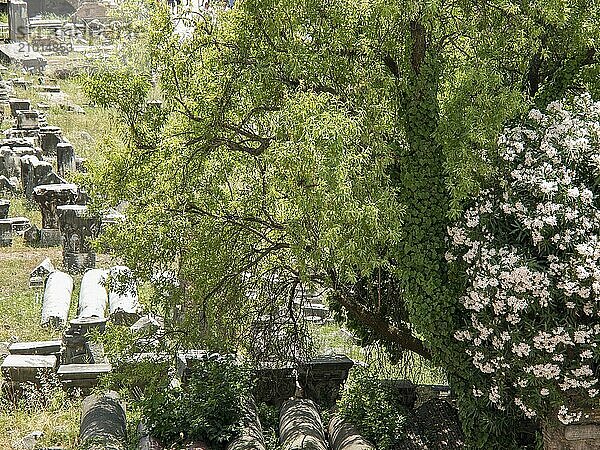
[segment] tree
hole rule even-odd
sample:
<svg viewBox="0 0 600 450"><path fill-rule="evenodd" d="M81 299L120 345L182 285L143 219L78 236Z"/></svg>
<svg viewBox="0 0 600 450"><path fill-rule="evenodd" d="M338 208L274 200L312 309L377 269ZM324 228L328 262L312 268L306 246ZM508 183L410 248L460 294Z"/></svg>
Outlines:
<svg viewBox="0 0 600 450"><path fill-rule="evenodd" d="M106 166L95 170L97 197L110 204L125 199L130 202L129 220L106 239L141 274L148 278L176 264L188 320L205 326L188 327L184 338L212 340L231 347L257 318L284 308L293 316L292 299L298 287L316 285L332 289L332 300L365 339L382 341L393 353L410 350L445 366L456 389L469 390L472 367L452 335L463 323L458 300L463 287L448 277L446 228L492 169L481 158L482 151L492 149L503 126L536 103L541 105L584 87L595 93L597 8L584 2L493 1L393 2L243 0L215 19L199 14L193 37L181 40L164 10L150 24L150 51L164 103L161 114L154 114L142 103L121 94L113 104L123 110L148 111L152 126L143 117L128 121L131 141L126 152L115 151ZM511 419L491 414L482 418L479 446L509 448L515 440ZM464 407L466 424L475 419L472 408ZM301 324L294 321L287 331L296 335ZM115 75L108 70L103 84ZM98 83L90 82L92 96Z"/></svg>

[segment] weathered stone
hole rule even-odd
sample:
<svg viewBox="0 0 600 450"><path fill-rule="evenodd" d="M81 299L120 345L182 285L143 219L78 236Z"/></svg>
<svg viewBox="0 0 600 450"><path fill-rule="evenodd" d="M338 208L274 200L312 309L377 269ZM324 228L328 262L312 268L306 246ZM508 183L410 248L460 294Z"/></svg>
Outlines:
<svg viewBox="0 0 600 450"><path fill-rule="evenodd" d="M111 372L113 367L109 364L105 363L95 364L97 363L88 363L84 364L64 364L58 367L57 374L64 388L78 388L89 389L97 386L100 377Z"/></svg>
<svg viewBox="0 0 600 450"><path fill-rule="evenodd" d="M29 38L29 21L27 4L25 1L17 0L11 0L8 4L9 32L9 39L14 42L18 42L27 41Z"/></svg>
<svg viewBox="0 0 600 450"><path fill-rule="evenodd" d="M332 450L375 450L375 447L361 435L358 432L355 427L340 415L334 415L329 424L329 442Z"/></svg>
<svg viewBox="0 0 600 450"><path fill-rule="evenodd" d="M105 287L107 276L106 271L101 269L93 269L86 272L82 279L79 297L78 312L78 318L86 318L93 317L104 318L106 307L108 300L108 295Z"/></svg>
<svg viewBox="0 0 600 450"><path fill-rule="evenodd" d="M227 447L227 450L266 450L266 447L261 425L253 398L247 398L243 400L243 405L245 421L242 429L238 437L231 441Z"/></svg>
<svg viewBox="0 0 600 450"><path fill-rule="evenodd" d="M21 110L17 112L17 128L20 129L27 130L31 129L35 130L39 129L39 123L40 115L38 111L34 110Z"/></svg>
<svg viewBox="0 0 600 450"><path fill-rule="evenodd" d="M27 198L31 199L35 187L42 184L44 179L52 170L52 164L44 161L40 161L37 157L30 155L21 157L21 183Z"/></svg>
<svg viewBox="0 0 600 450"><path fill-rule="evenodd" d="M0 219L0 247L11 247L13 239L12 222L10 219Z"/></svg>
<svg viewBox="0 0 600 450"><path fill-rule="evenodd" d="M38 246L40 242L40 233L41 235L39 228L35 225L32 224L25 232L23 235L25 242L30 246Z"/></svg>
<svg viewBox="0 0 600 450"><path fill-rule="evenodd" d="M100 396L92 395L85 398L82 405L82 412L79 437L82 446L88 450L124 450L126 447L127 436L126 431L126 415L117 393L111 391Z"/></svg>
<svg viewBox="0 0 600 450"><path fill-rule="evenodd" d="M279 365L263 362L261 366L256 371L256 382L254 386L254 396L258 402L263 402L269 405L279 408L288 399L293 396L296 390L296 377L294 373L294 368L291 364Z"/></svg>
<svg viewBox="0 0 600 450"><path fill-rule="evenodd" d="M61 350L62 340L53 340L49 341L20 342L19 342L8 345L9 354L18 355L53 355L55 356L59 354Z"/></svg>
<svg viewBox="0 0 600 450"><path fill-rule="evenodd" d="M57 169L59 176L65 177L68 173L76 172L76 167L75 152L73 146L69 143L62 142L57 144L56 150L57 158Z"/></svg>
<svg viewBox="0 0 600 450"><path fill-rule="evenodd" d="M164 320L156 316L146 315L139 318L129 329L134 333L136 333L148 335L153 334L164 327Z"/></svg>
<svg viewBox="0 0 600 450"><path fill-rule="evenodd" d="M32 226L28 218L24 217L11 217L7 219L11 222L13 234L22 235Z"/></svg>
<svg viewBox="0 0 600 450"><path fill-rule="evenodd" d="M298 377L299 382L304 391L304 396L313 400L323 406L333 406L340 396L341 389L347 378L348 374L354 363L350 359L343 355L328 355L314 358L301 366L299 370Z"/></svg>
<svg viewBox="0 0 600 450"><path fill-rule="evenodd" d="M73 280L70 275L59 271L55 271L47 277L43 299L41 325L50 325L57 328L63 327L67 321L73 288Z"/></svg>
<svg viewBox="0 0 600 450"><path fill-rule="evenodd" d="M600 410L588 409L583 411L582 417L579 420L567 425L556 423L548 423L543 426L543 430L544 450L597 450L600 446Z"/></svg>
<svg viewBox="0 0 600 450"><path fill-rule="evenodd" d="M50 185L40 185L34 188L33 195L33 199L39 204L42 215L42 228L40 236L40 246L52 246L61 245L62 239L59 228L57 207L62 205L75 204L79 195L79 190L76 184L52 184Z"/></svg>
<svg viewBox="0 0 600 450"><path fill-rule="evenodd" d="M57 207L59 218L59 229L61 230L63 249L63 263L69 272L74 273L82 272L86 269L95 267L95 254L90 244L90 240L97 237L100 227L100 222L99 218L90 214L85 206L79 205L65 205Z"/></svg>
<svg viewBox="0 0 600 450"><path fill-rule="evenodd" d="M94 355L90 353L90 349L88 345L89 339L89 333L93 330L100 333L104 333L106 322L105 318L92 317L90 318L78 318L70 320L70 327L63 335L63 342L65 349L63 356L63 363L67 364L90 363L94 361Z"/></svg>
<svg viewBox="0 0 600 450"><path fill-rule="evenodd" d="M56 156L57 152L57 145L63 141L61 128L48 126L40 129L39 137L42 150L43 154L49 156Z"/></svg>
<svg viewBox="0 0 600 450"><path fill-rule="evenodd" d="M280 441L282 450L327 450L327 444L324 431L319 412L314 402L306 399L291 399L284 403L281 410L279 423L280 429Z"/></svg>
<svg viewBox="0 0 600 450"><path fill-rule="evenodd" d="M3 175L0 175L0 193L16 193L18 188L18 180L14 178L10 179ZM20 169L20 163L19 165L19 171Z"/></svg>
<svg viewBox="0 0 600 450"><path fill-rule="evenodd" d="M0 199L0 219L6 219L8 216L10 205L10 200Z"/></svg>
<svg viewBox="0 0 600 450"><path fill-rule="evenodd" d="M56 356L50 355L8 355L4 360L1 367L3 377L8 380L14 382L38 382L42 377L46 377L53 372L57 364L57 360Z"/></svg>
<svg viewBox="0 0 600 450"><path fill-rule="evenodd" d="M0 44L0 56L4 61L14 65L21 66L25 71L41 73L47 64L47 60L39 53L35 51L29 46L24 46L18 43L13 42L13 43Z"/></svg>
<svg viewBox="0 0 600 450"><path fill-rule="evenodd" d="M30 272L30 277L40 277L45 278L47 277L56 270L51 262L50 258L46 258Z"/></svg>
<svg viewBox="0 0 600 450"><path fill-rule="evenodd" d="M109 274L109 310L111 321L121 324L133 324L139 317L140 306L138 301L137 286L135 278L133 274L129 268L125 266L115 266L110 269Z"/></svg>
<svg viewBox="0 0 600 450"><path fill-rule="evenodd" d="M9 100L10 110L11 108L11 113L14 118L17 118L17 113L20 111L25 111L30 110L31 106L31 102L30 101L26 99L21 99L13 98Z"/></svg>

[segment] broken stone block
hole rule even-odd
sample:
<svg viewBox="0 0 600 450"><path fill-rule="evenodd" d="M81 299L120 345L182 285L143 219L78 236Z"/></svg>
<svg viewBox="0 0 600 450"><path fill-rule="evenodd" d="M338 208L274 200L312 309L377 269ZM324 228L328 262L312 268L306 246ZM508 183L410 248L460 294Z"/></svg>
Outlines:
<svg viewBox="0 0 600 450"><path fill-rule="evenodd" d="M70 275L59 271L54 271L47 278L43 297L41 325L49 325L58 328L62 328L67 322L73 288L73 280Z"/></svg>
<svg viewBox="0 0 600 450"><path fill-rule="evenodd" d="M5 358L1 366L2 375L7 380L14 382L38 382L41 378L49 376L50 373L54 372L57 362L56 356L50 355L14 355L10 354Z"/></svg>
<svg viewBox="0 0 600 450"><path fill-rule="evenodd" d="M73 146L69 143L62 142L57 144L56 148L57 160L57 168L58 175L64 177L68 174L76 171L76 167L75 152Z"/></svg>
<svg viewBox="0 0 600 450"><path fill-rule="evenodd" d="M79 438L82 446L88 450L125 450L127 440L125 411L116 392L111 391L101 395L93 395L86 397L83 401Z"/></svg>
<svg viewBox="0 0 600 450"><path fill-rule="evenodd" d="M8 216L10 205L10 200L0 199L0 219L6 219Z"/></svg>
<svg viewBox="0 0 600 450"><path fill-rule="evenodd" d="M16 193L18 188L18 183L16 179L15 178L11 179L10 179L3 175L0 175L0 192L3 193Z"/></svg>
<svg viewBox="0 0 600 450"><path fill-rule="evenodd" d="M36 225L32 224L25 232L23 235L24 239L27 244L28 245L34 247L39 245L40 241L40 231Z"/></svg>
<svg viewBox="0 0 600 450"><path fill-rule="evenodd" d="M131 270L125 266L115 266L110 269L109 274L109 310L111 321L120 324L133 324L139 317L140 306L138 300L137 286L135 278Z"/></svg>
<svg viewBox="0 0 600 450"><path fill-rule="evenodd" d="M89 339L89 334L91 330L103 333L105 329L106 322L105 318L92 317L90 318L78 318L70 320L70 326L63 335L63 344L65 348L63 356L63 364L69 364L90 363L94 361L94 355L90 354L88 345Z"/></svg>
<svg viewBox="0 0 600 450"><path fill-rule="evenodd" d="M57 207L59 219L59 229L61 230L63 249L63 264L70 273L77 273L82 272L87 269L95 267L95 254L89 241L98 236L100 228L100 221L98 217L91 215L88 211L86 206L80 205L64 205Z"/></svg>
<svg viewBox="0 0 600 450"><path fill-rule="evenodd" d="M13 237L12 222L10 219L0 219L0 247L8 247L12 246Z"/></svg>
<svg viewBox="0 0 600 450"><path fill-rule="evenodd" d="M22 111L26 111L31 109L31 102L28 100L24 99L20 99L12 98L14 99L9 99L9 103L11 111L12 116L17 119L17 112Z"/></svg>
<svg viewBox="0 0 600 450"><path fill-rule="evenodd" d="M280 427L280 441L282 450L301 450L305 449L316 450L327 450L328 448L323 427L318 409L313 401L305 399L290 399L284 403L281 410L279 423Z"/></svg>
<svg viewBox="0 0 600 450"><path fill-rule="evenodd" d="M51 340L49 341L19 342L10 344L8 349L11 355L52 355L57 356L61 350L62 340Z"/></svg>
<svg viewBox="0 0 600 450"><path fill-rule="evenodd" d="M340 396L341 390L348 376L350 370L354 364L352 360L343 355L325 355L313 358L301 366L299 370L298 377L306 397L311 399L324 406L333 406Z"/></svg>
<svg viewBox="0 0 600 450"><path fill-rule="evenodd" d="M17 128L24 130L35 130L39 129L39 122L40 116L38 111L34 110L21 110L17 112Z"/></svg>
<svg viewBox="0 0 600 450"><path fill-rule="evenodd" d="M26 2L21 0L11 0L8 5L9 31L9 39L14 42L28 41L29 37L29 27L28 6Z"/></svg>
<svg viewBox="0 0 600 450"><path fill-rule="evenodd" d="M64 142L61 129L59 127L49 126L40 128L39 136L40 142L43 154L49 156L56 156L57 152L57 145L62 142Z"/></svg>
<svg viewBox="0 0 600 450"><path fill-rule="evenodd" d="M52 273L56 270L51 262L50 258L46 258L30 272L30 277L39 277L46 278Z"/></svg>
<svg viewBox="0 0 600 450"><path fill-rule="evenodd" d="M34 188L37 186L42 184L45 177L52 172L52 164L45 161L40 161L37 157L30 155L21 157L21 182L25 194L28 199L32 198Z"/></svg>
<svg viewBox="0 0 600 450"><path fill-rule="evenodd" d="M86 272L82 279L79 297L78 312L78 318L87 318L91 317L104 318L105 314L106 306L108 302L108 295L105 287L107 278L107 271L100 269L93 269Z"/></svg>
<svg viewBox="0 0 600 450"><path fill-rule="evenodd" d="M62 241L62 237L59 229L58 214L57 207L63 205L75 204L79 195L79 190L77 185L73 184L52 184L48 185L40 185L35 187L33 191L33 200L37 202L40 208L42 215L42 228L40 234L40 245L45 247L61 245Z"/></svg>
<svg viewBox="0 0 600 450"><path fill-rule="evenodd" d="M87 389L95 387L98 383L100 376L110 373L112 370L112 366L107 363L96 364L92 363L90 364L64 364L59 367L57 373L62 385L66 388L76 388Z"/></svg>

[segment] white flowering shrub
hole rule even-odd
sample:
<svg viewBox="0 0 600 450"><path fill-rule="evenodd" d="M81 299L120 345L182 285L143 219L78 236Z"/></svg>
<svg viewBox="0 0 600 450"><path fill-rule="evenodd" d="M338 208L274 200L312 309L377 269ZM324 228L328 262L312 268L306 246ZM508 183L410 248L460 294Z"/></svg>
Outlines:
<svg viewBox="0 0 600 450"><path fill-rule="evenodd" d="M563 424L579 419L581 405L596 403L599 391L598 368L600 333L600 212L598 195L600 191L600 104L585 95L576 98L568 107L559 102L550 103L546 113L532 110L525 125L507 129L499 139L497 159L498 173L492 187L482 192L458 222L449 229L450 249L446 256L456 270L466 275L464 294L460 301L465 317L464 327L455 332L454 337L461 342L481 381L472 387L472 396L501 410L518 408L528 417L552 418L554 413Z"/></svg>

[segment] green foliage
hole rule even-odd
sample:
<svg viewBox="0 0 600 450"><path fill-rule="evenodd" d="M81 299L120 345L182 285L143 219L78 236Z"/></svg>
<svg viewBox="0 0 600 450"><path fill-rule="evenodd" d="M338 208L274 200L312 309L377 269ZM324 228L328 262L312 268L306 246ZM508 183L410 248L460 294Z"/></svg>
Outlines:
<svg viewBox="0 0 600 450"><path fill-rule="evenodd" d="M258 417L261 425L266 446L268 450L277 450L279 447L279 411L276 407L261 403L257 407Z"/></svg>
<svg viewBox="0 0 600 450"><path fill-rule="evenodd" d="M255 318L282 311L294 316L289 300L299 284L330 288L339 313L368 342L382 341L396 355L409 348L445 367L458 389L473 380L473 367L451 335L463 320L458 305L462 285L449 280L445 258L447 224L478 190L482 178L494 176L494 168L481 158L484 151L493 150L502 127L522 114L532 102L542 103L581 88L598 89L595 47L599 37L598 6L583 1L565 2L460 1L451 3L382 0L354 1L246 0L216 18L198 15L193 35L185 40L175 33L167 11L160 8L148 27L148 51L151 61L140 84L127 76L99 78L90 91L99 90L101 103L116 107L130 128L125 149L117 142L108 142L106 163L92 169L94 202L108 207L126 199L129 203L128 221L105 236L103 246L120 254L144 281L167 269L176 273L181 284L176 299L184 311L182 339L250 351L257 342L252 332ZM503 421L489 421L467 430L473 444L487 449L516 447L513 416ZM159 115L147 115L145 102L149 97L150 66L157 76L157 88L165 102ZM166 311L175 300L157 295L156 301ZM106 94L110 92L132 94L131 106L122 102L127 96ZM128 109L134 110L136 121L128 120Z"/></svg>
<svg viewBox="0 0 600 450"><path fill-rule="evenodd" d="M180 388L170 388L164 385L155 390L142 400L142 411L152 435L161 440L165 445L180 444L189 439L203 440L216 448L222 449L240 431L243 418L243 399L249 395L251 385L248 370L228 360L208 360L194 365L193 372L186 384Z"/></svg>
<svg viewBox="0 0 600 450"><path fill-rule="evenodd" d="M341 398L338 403L339 411L348 421L358 428L361 434L371 441L378 449L383 450L393 449L405 439L404 431L407 423L410 419L410 410L400 403L386 384L367 371L361 371L355 369L347 383Z"/></svg>

